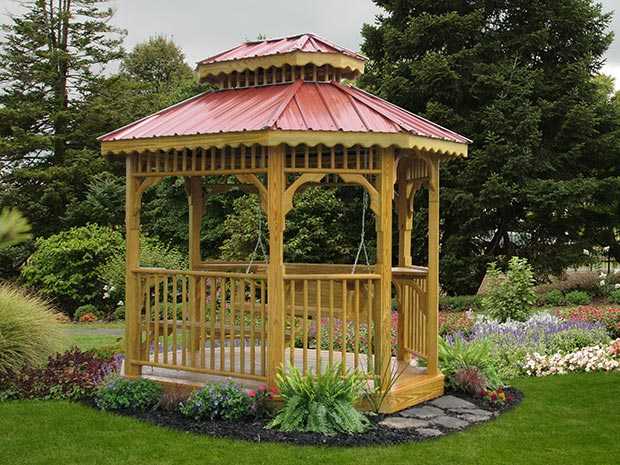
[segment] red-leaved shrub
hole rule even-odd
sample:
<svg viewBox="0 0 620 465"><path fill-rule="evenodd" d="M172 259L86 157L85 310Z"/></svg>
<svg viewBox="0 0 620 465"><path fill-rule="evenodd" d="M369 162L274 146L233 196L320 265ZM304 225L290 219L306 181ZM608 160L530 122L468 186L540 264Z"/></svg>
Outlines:
<svg viewBox="0 0 620 465"><path fill-rule="evenodd" d="M4 391L4 397L23 399L56 399L79 400L90 398L104 378L113 372L117 372L120 366L120 360L115 357L103 357L91 351L83 352L76 347L64 353L50 356L46 365L42 367L28 367L17 372L0 378L0 391Z"/></svg>

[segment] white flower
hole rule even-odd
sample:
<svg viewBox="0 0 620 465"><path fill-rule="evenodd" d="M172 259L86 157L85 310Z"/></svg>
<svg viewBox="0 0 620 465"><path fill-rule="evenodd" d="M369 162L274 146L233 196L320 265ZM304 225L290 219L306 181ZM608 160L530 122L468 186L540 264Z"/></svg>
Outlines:
<svg viewBox="0 0 620 465"><path fill-rule="evenodd" d="M614 286L614 289L620 289L620 283L616 283Z"/></svg>
<svg viewBox="0 0 620 465"><path fill-rule="evenodd" d="M104 291L103 297L104 299L108 299L110 296L110 294L106 291L105 293Z"/></svg>
<svg viewBox="0 0 620 465"><path fill-rule="evenodd" d="M601 287L605 286L605 280L601 280L599 283L599 284Z"/></svg>
<svg viewBox="0 0 620 465"><path fill-rule="evenodd" d="M119 306L125 305L123 304L125 303L121 300L119 300L117 304Z"/></svg>
<svg viewBox="0 0 620 465"><path fill-rule="evenodd" d="M590 254L590 251L586 249L583 249L583 254L587 256L591 255Z"/></svg>

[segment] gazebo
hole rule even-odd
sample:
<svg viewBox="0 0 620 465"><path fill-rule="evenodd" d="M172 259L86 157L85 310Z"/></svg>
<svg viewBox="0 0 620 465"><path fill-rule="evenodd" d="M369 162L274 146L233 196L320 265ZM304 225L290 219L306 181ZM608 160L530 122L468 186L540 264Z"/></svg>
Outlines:
<svg viewBox="0 0 620 465"><path fill-rule="evenodd" d="M318 373L330 366L366 372L370 383L385 393L382 411L392 412L443 394L443 376L438 368L439 224L439 164L442 159L467 156L468 139L342 81L353 81L363 73L366 58L312 34L248 42L197 63L198 79L214 84L219 89L201 94L100 137L103 155L122 155L126 161L126 356L124 372L127 377L148 377L167 385L191 388L232 378L249 387L262 383L274 386L278 370L296 367L304 373ZM377 264L353 266L336 264L284 263L285 216L295 207L295 193L309 185L340 185L358 185L366 191L376 220ZM245 190L257 193L268 223L268 260L255 263L203 260L199 241L205 202L204 176L233 176ZM150 187L167 177L184 177L189 206L189 270L173 270L140 267L139 243L141 196ZM428 266L413 266L411 251L414 193L424 186L428 194ZM393 203L398 217L398 264L392 264L392 227ZM392 298L395 294L398 319L395 344L392 339Z"/></svg>

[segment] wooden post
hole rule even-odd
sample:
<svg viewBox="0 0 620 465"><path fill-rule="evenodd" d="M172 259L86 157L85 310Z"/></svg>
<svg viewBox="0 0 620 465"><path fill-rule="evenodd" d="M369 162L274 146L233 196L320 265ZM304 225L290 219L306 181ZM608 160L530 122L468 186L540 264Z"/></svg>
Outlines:
<svg viewBox="0 0 620 465"><path fill-rule="evenodd" d="M408 159L404 159L399 162L398 169L398 213L399 235L399 253L398 258L400 267L412 266L411 240L412 238L413 218L413 202L409 200L412 194L412 184L407 182L407 174L409 170L410 163Z"/></svg>
<svg viewBox="0 0 620 465"><path fill-rule="evenodd" d="M380 209L380 216L376 219L377 237L377 272L381 277L378 302L375 318L376 333L375 372L379 377L382 390L387 388L391 374L391 292L392 282L392 202L394 190L394 148L381 150L381 174L378 181L378 185Z"/></svg>
<svg viewBox="0 0 620 465"><path fill-rule="evenodd" d="M399 231L399 244L398 262L399 266L403 267L412 266L411 244L413 223L413 201L411 197L413 194L413 187L411 183L408 183L407 176L410 167L410 163L409 159L405 158L400 160L397 171L398 197L397 204ZM406 343L405 338L405 313L410 307L411 303L408 298L409 294L405 285L401 284L398 288L398 309L399 313L397 335L398 343L398 360L402 361L409 362L411 358L411 354L405 350Z"/></svg>
<svg viewBox="0 0 620 465"><path fill-rule="evenodd" d="M139 283L134 270L139 267L140 247L140 196L138 191L139 179L134 176L136 160L136 154L134 153L126 156L126 280L125 301L126 315L125 340L126 348L125 375L129 377L139 377L141 373L141 366L132 362L140 359L141 346L140 329L140 320Z"/></svg>
<svg viewBox="0 0 620 465"><path fill-rule="evenodd" d="M439 291L439 223L440 219L439 208L439 160L436 158L428 158L427 162L429 166L429 185L428 230L428 264L427 287L427 333L428 373L434 375L438 373L438 313Z"/></svg>
<svg viewBox="0 0 620 465"><path fill-rule="evenodd" d="M200 177L193 176L186 179L186 190L188 195L189 213L189 229L188 246L189 264L190 270L195 271L200 263L201 259L200 241L201 237L201 226L204 207L204 203L202 187L202 181ZM194 282L190 290L190 307L193 314L193 322L201 321L201 301L200 296L203 291L201 287L200 277L196 276L190 277ZM196 327L191 330L190 338L191 350L193 351L192 362L196 361L198 351L200 350L200 329Z"/></svg>
<svg viewBox="0 0 620 465"><path fill-rule="evenodd" d="M275 386L277 370L282 366L284 359L284 275L283 236L285 225L285 219L283 211L283 199L285 187L284 164L284 147L280 145L275 147L269 147L268 166L268 216L269 238L269 262L267 271L268 287L268 342L267 381L269 386Z"/></svg>

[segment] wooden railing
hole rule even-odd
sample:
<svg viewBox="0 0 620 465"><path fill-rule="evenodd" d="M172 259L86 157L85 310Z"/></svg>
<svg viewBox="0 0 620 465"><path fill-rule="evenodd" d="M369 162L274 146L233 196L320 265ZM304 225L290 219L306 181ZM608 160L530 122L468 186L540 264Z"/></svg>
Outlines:
<svg viewBox="0 0 620 465"><path fill-rule="evenodd" d="M234 377L262 380L266 378L266 323L267 319L266 300L266 275L216 272L180 271L140 268L134 271L139 279L141 354L138 364Z"/></svg>
<svg viewBox="0 0 620 465"><path fill-rule="evenodd" d="M413 267L409 268L393 268L393 281L396 286L398 302L398 332L399 358L402 359L410 353L425 359L428 355L428 346L429 342L428 331L427 296L427 269L420 267Z"/></svg>
<svg viewBox="0 0 620 465"><path fill-rule="evenodd" d="M320 373L328 367L341 366L342 370L351 369L373 372L375 350L374 346L375 332L374 317L378 294L380 274L318 274L288 274L284 276L285 286L285 307L284 311L285 331L285 348L284 361L285 367L296 367L304 373Z"/></svg>

